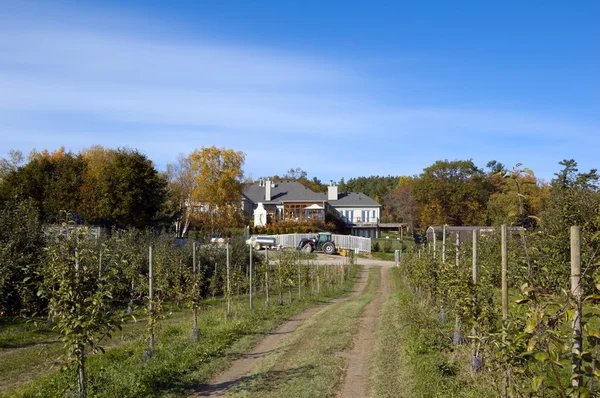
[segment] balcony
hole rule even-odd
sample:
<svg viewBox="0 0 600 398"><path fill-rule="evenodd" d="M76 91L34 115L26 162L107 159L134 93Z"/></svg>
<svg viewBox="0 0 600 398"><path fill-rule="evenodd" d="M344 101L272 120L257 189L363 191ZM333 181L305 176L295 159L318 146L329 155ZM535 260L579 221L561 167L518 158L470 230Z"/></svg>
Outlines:
<svg viewBox="0 0 600 398"><path fill-rule="evenodd" d="M342 217L343 220L347 226L362 227L366 228L369 227L377 227L379 223L379 218L363 217L355 217L351 219L350 219L346 217Z"/></svg>

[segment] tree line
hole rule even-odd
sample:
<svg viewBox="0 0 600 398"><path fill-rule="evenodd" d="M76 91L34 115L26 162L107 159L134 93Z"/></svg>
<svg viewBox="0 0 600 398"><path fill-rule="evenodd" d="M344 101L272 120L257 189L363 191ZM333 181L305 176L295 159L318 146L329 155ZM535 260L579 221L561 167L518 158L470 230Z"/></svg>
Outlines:
<svg viewBox="0 0 600 398"><path fill-rule="evenodd" d="M113 149L95 146L76 153L68 152L61 148L56 151L32 151L26 159L19 151L12 151L7 159L0 159L0 207L16 198L29 199L44 223L62 222L68 219L91 225L110 227L157 228L174 232L179 237L185 236L190 229L206 229L213 233L244 225L245 216L240 208L240 198L245 185L253 180L244 177L245 153L226 148L204 147L187 155L182 154L163 171L159 171L151 160L138 151L126 148ZM598 176L595 169L581 174L574 159L558 162L561 167L552 181L538 180L533 171L520 164L510 167L492 160L482 169L471 160L438 160L418 175L408 176L397 175L360 177L337 181L340 192L362 192L383 205L382 222L406 222L414 232L423 232L429 225L498 225L502 224L535 227L543 220L551 222L547 214L554 208L554 198L561 188L578 186L595 196L598 188ZM269 176L273 181L296 180L316 192L326 192L328 185L300 168L292 168L281 175Z"/></svg>

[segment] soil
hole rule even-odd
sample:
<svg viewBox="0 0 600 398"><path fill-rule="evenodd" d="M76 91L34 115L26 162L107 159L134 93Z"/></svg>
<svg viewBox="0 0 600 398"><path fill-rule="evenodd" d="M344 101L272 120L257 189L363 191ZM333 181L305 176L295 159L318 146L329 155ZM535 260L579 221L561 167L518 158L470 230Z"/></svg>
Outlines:
<svg viewBox="0 0 600 398"><path fill-rule="evenodd" d="M369 396L368 391L369 366L374 344L374 336L377 325L377 320L381 307L385 300L389 292L389 284L388 279L389 267L385 266L381 270L381 283L378 290L377 295L366 307L359 321L358 329L355 339L353 348L343 356L348 359L348 365L342 387L338 396L342 398L363 397Z"/></svg>
<svg viewBox="0 0 600 398"><path fill-rule="evenodd" d="M365 289L369 268L374 265L382 266L382 280L376 297L366 308L360 319L355 342L351 350L342 354L350 359L348 369L342 383L342 388L339 396L343 398L350 397L366 397L370 355L374 342L373 338L377 322L376 318L389 290L387 277L389 269L393 263L374 260L360 259L359 262L363 267L360 279L356 287L350 295L330 301L325 304L307 310L285 323L278 329L267 336L251 351L242 355L231 364L230 368L215 377L211 383L198 386L190 396L195 397L222 397L251 371L255 363L276 350L282 340L290 335L307 320L331 304L345 301L352 297L361 293ZM336 256L319 255L318 261L324 263L341 262L340 257Z"/></svg>

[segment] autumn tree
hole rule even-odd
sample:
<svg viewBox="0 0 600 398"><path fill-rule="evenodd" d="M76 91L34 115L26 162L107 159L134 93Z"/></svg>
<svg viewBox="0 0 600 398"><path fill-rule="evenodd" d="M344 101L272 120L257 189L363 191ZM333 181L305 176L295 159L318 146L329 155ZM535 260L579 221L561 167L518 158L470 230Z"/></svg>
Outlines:
<svg viewBox="0 0 600 398"><path fill-rule="evenodd" d="M193 175L195 184L192 193L192 205L201 207L204 221L212 231L240 224L242 220L241 199L243 188L243 173L242 169L245 159L245 154L240 151L212 146L196 150L189 155L190 169Z"/></svg>
<svg viewBox="0 0 600 398"><path fill-rule="evenodd" d="M296 181L300 183L314 192L327 192L327 184L322 183L320 179L316 177L310 178L308 177L308 173L304 170L298 167L296 168L290 168L281 178L279 175L275 175L269 178L273 181L276 182L283 180L289 180ZM265 176L260 179L267 179Z"/></svg>
<svg viewBox="0 0 600 398"><path fill-rule="evenodd" d="M176 163L171 163L167 164L168 193L168 204L174 214L174 226L176 237L184 237L191 223L198 220L199 214L198 209L193 205L193 194L197 186L196 174L192 169L192 165L190 156L187 157L180 153Z"/></svg>
<svg viewBox="0 0 600 398"><path fill-rule="evenodd" d="M499 225L503 224L521 226L528 228L534 227L536 225L543 207L548 190L547 186L539 184L532 170L525 168L519 163L510 170L501 169L490 175L493 184L497 191L491 194L487 207L487 214L489 223L493 225ZM502 181L498 180L499 177Z"/></svg>
<svg viewBox="0 0 600 398"><path fill-rule="evenodd" d="M159 211L166 195L166 179L158 173L153 164L145 155L137 151L128 149L105 149L101 147L94 147L83 154L88 163L87 171L83 185L82 210L87 222L111 225L143 227L150 225L156 215Z"/></svg>
<svg viewBox="0 0 600 398"><path fill-rule="evenodd" d="M600 232L600 197L599 184L600 178L595 168L585 173L579 171L576 163L573 159L559 162L563 168L552 181L545 209L541 215L540 232L546 239L544 250L546 258L551 265L547 266L554 272L548 273L556 280L554 284L568 277L569 268L564 266L570 262L570 227L576 225L581 227L582 262L592 264L594 258L600 250L600 241L597 236ZM588 280L600 280L600 275Z"/></svg>
<svg viewBox="0 0 600 398"><path fill-rule="evenodd" d="M8 158L4 158L0 159L0 183L4 178L4 177L12 172L14 172L24 163L24 158L22 152L18 150L10 149Z"/></svg>
<svg viewBox="0 0 600 398"><path fill-rule="evenodd" d="M413 232L418 220L418 206L414 199L412 192L412 185L415 179L411 177L400 177L398 184L394 190L388 193L384 199L385 207L385 214L394 221L400 221L408 224Z"/></svg>
<svg viewBox="0 0 600 398"><path fill-rule="evenodd" d="M36 206L47 221L53 222L58 217L64 218L64 213L72 214L77 212L81 196L81 186L86 166L85 161L78 155L66 151L62 148L52 152L45 150L38 152L34 150L30 153L28 163L15 168L15 163L3 162L6 173L2 179L0 190L0 196L6 199L14 197L31 198Z"/></svg>
<svg viewBox="0 0 600 398"><path fill-rule="evenodd" d="M422 225L482 225L485 221L485 210L490 192L490 187L483 171L476 167L472 160L460 160L452 161L436 161L432 166L426 167L421 175L414 181L412 193L417 204L421 208L420 221Z"/></svg>
<svg viewBox="0 0 600 398"><path fill-rule="evenodd" d="M357 192L361 192L368 196L377 202L382 203L385 199L387 194L393 190L398 185L399 177L393 176L371 176L369 177L364 177L352 178L347 181L340 184L340 191ZM342 191L342 185L344 189Z"/></svg>

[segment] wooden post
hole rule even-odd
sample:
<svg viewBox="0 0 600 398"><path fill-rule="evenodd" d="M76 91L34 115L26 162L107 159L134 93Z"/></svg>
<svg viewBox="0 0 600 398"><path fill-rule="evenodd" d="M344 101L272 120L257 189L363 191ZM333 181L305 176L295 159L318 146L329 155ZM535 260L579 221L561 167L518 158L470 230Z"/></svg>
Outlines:
<svg viewBox="0 0 600 398"><path fill-rule="evenodd" d="M433 230L433 257L434 261L435 261L437 257L436 239L436 233L434 228Z"/></svg>
<svg viewBox="0 0 600 398"><path fill-rule="evenodd" d="M463 337L461 331L461 319L457 314L455 317L455 329L453 341L454 345L460 345L463 341ZM456 256L456 263L457 273L459 272L458 269L460 265L460 236L457 231L455 239Z"/></svg>
<svg viewBox="0 0 600 398"><path fill-rule="evenodd" d="M446 225L444 225L443 228L442 247L442 263L445 264L446 258Z"/></svg>
<svg viewBox="0 0 600 398"><path fill-rule="evenodd" d="M476 286L478 283L479 276L478 269L478 239L479 235L477 230L473 230L473 237L472 260L472 274L473 282Z"/></svg>
<svg viewBox="0 0 600 398"><path fill-rule="evenodd" d="M301 300L301 268L299 256L299 250L298 253L298 261L297 265L298 275L298 300Z"/></svg>
<svg viewBox="0 0 600 398"><path fill-rule="evenodd" d="M86 396L85 366L85 347L81 339L78 339L76 343L77 349L77 354L76 354L78 362L77 367L77 375L78 393L78 397L83 398ZM75 289L80 289L81 277L81 273L79 259L78 249L76 247L75 252L75 267L76 277L78 281L78 287ZM80 307L75 303L75 308L78 315L80 312ZM77 236L77 244L80 242Z"/></svg>
<svg viewBox="0 0 600 398"><path fill-rule="evenodd" d="M150 339L149 347L151 355L154 351L155 346L154 325L154 301L153 286L154 282L153 261L153 256L152 245L149 248L149 307Z"/></svg>
<svg viewBox="0 0 600 398"><path fill-rule="evenodd" d="M582 297L583 293L581 285L581 226L572 226L570 231L571 239L571 294L576 302L576 310L573 316L572 327L572 375L571 379L573 388L577 389L583 385L582 381L582 377L580 373L582 348L582 325L581 321L582 313Z"/></svg>
<svg viewBox="0 0 600 398"><path fill-rule="evenodd" d="M198 324L197 320L198 314L197 301L198 297L192 297L193 307L193 325L191 333L191 340L195 343L198 339L199 334L198 331ZM193 264L192 268L193 274L193 292L195 296L198 293L196 289L197 289L197 268L196 262L197 264L196 255L196 243L194 240L192 250L193 248L193 257L192 255Z"/></svg>
<svg viewBox="0 0 600 398"><path fill-rule="evenodd" d="M249 245L250 254L249 255L249 302L250 310L253 311L253 298L252 294L253 280L253 249L252 245Z"/></svg>
<svg viewBox="0 0 600 398"><path fill-rule="evenodd" d="M230 255L229 248L230 250L229 241L227 241L226 246L226 290L227 288L226 295L226 316L228 319L231 315L231 296L230 273Z"/></svg>
<svg viewBox="0 0 600 398"><path fill-rule="evenodd" d="M99 282L102 277L102 249L100 249L99 256L99 263L98 278Z"/></svg>
<svg viewBox="0 0 600 398"><path fill-rule="evenodd" d="M507 231L507 226L502 224L501 229L501 255L502 267L501 272L502 294L502 317L503 321L507 321L508 307L508 296L507 273L508 258Z"/></svg>
<svg viewBox="0 0 600 398"><path fill-rule="evenodd" d="M456 234L455 244L456 250L456 265L458 268L460 261L460 236L458 232Z"/></svg>
<svg viewBox="0 0 600 398"><path fill-rule="evenodd" d="M503 328L506 328L506 324L508 313L508 296L507 273L508 257L507 226L502 224L501 229L501 267L502 265L501 273L502 295L502 312ZM504 397L508 397L508 370L505 370L503 375L502 396ZM502 341L504 344L506 340L506 330L503 330Z"/></svg>
<svg viewBox="0 0 600 398"><path fill-rule="evenodd" d="M320 275L319 268L319 264L317 261L317 295L320 296Z"/></svg>
<svg viewBox="0 0 600 398"><path fill-rule="evenodd" d="M266 258L265 263L265 291L266 295L265 302L265 308L269 308L269 267L270 269L268 258L268 247L265 247L265 254Z"/></svg>
<svg viewBox="0 0 600 398"><path fill-rule="evenodd" d="M479 238L478 230L473 230L472 243L472 279L475 286L477 286L479 278L478 263L478 236ZM473 352L471 365L474 372L477 372L481 369L482 361L479 355L478 345L473 341ZM478 298L475 292L473 299L474 306L478 307ZM475 324L472 329L472 335L475 336L477 335L477 330Z"/></svg>

